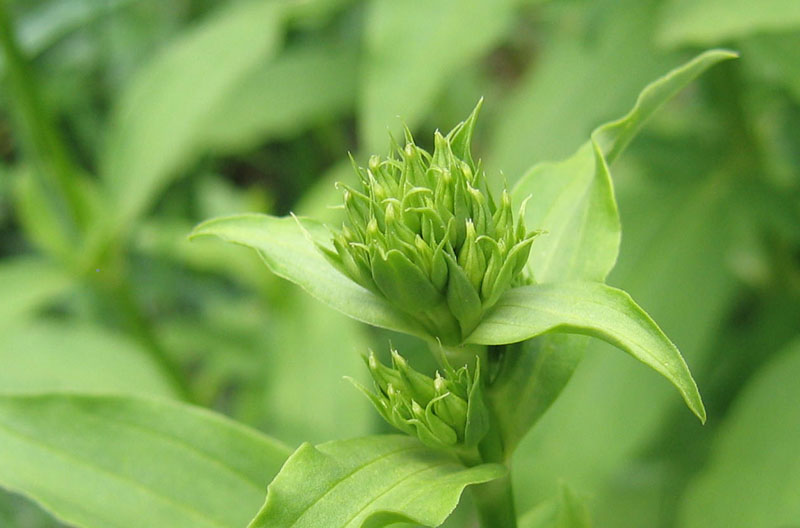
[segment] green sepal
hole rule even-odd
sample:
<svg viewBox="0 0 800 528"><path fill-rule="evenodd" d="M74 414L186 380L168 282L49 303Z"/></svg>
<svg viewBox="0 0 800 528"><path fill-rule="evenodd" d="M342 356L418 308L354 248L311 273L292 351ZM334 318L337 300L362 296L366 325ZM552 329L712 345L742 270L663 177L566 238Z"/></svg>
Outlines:
<svg viewBox="0 0 800 528"><path fill-rule="evenodd" d="M372 262L372 268L373 278L380 291L397 306L413 314L435 306L439 303L442 297L421 270L416 266L399 250L392 249L384 254L377 253Z"/></svg>
<svg viewBox="0 0 800 528"><path fill-rule="evenodd" d="M479 295L470 282L464 271L449 254L445 254L449 267L449 275L447 293L447 303L450 310L459 322L462 338L468 336L480 322L482 311L482 304Z"/></svg>
<svg viewBox="0 0 800 528"><path fill-rule="evenodd" d="M490 426L490 418L488 409L485 404L483 394L483 385L481 379L480 361L479 358L476 362L474 378L472 380L467 401L466 423L464 431L464 445L467 447L474 447L483 439L489 430Z"/></svg>

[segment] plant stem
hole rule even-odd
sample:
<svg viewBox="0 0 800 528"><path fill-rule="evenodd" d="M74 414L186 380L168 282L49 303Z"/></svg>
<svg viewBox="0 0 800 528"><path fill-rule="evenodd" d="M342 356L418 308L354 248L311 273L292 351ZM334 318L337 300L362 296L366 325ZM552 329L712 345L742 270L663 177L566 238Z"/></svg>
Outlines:
<svg viewBox="0 0 800 528"><path fill-rule="evenodd" d="M511 484L510 473L502 478L472 487L471 490L478 513L481 527L488 528L516 528L517 524Z"/></svg>
<svg viewBox="0 0 800 528"><path fill-rule="evenodd" d="M51 204L65 220L64 230L66 236L76 240L83 220L84 206L78 187L80 183L77 169L52 118L52 113L47 110L28 62L18 43L5 0L0 0L0 49L5 60L6 73L9 89L13 102L11 106L12 113L18 124L20 142L37 169L35 175L43 184Z"/></svg>
<svg viewBox="0 0 800 528"><path fill-rule="evenodd" d="M118 258L107 258L102 265L103 273L92 282L97 291L113 308L119 318L120 323L143 345L143 349L173 388L180 399L190 403L195 403L191 389L179 366L169 355L160 342L137 300L123 265Z"/></svg>

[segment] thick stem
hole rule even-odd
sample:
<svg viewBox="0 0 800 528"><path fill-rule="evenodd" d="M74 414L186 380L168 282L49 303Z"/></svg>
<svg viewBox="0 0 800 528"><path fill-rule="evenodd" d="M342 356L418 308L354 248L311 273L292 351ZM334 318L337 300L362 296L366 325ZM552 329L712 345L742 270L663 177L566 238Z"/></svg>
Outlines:
<svg viewBox="0 0 800 528"><path fill-rule="evenodd" d="M517 524L511 484L511 478L510 473L503 478L471 487L471 490L482 528L516 528Z"/></svg>

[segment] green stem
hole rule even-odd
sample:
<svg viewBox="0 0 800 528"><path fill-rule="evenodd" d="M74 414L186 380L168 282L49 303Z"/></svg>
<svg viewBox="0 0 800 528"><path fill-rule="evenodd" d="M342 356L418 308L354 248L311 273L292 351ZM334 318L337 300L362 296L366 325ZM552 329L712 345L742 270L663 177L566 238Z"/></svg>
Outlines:
<svg viewBox="0 0 800 528"><path fill-rule="evenodd" d="M52 113L47 111L28 62L19 46L5 0L0 0L0 45L5 61L6 74L13 103L11 107L16 121L20 141L38 170L36 174L41 180L53 207L66 219L65 235L75 240L82 222L84 210L83 200L79 191L78 170L69 155L63 140L52 120Z"/></svg>
<svg viewBox="0 0 800 528"><path fill-rule="evenodd" d="M179 365L170 356L160 342L153 330L151 322L147 319L135 297L134 293L121 265L106 261L101 270L100 280L92 281L98 292L103 296L118 315L121 323L132 335L142 343L144 350L175 391L178 397L187 402L194 403L194 396Z"/></svg>
<svg viewBox="0 0 800 528"><path fill-rule="evenodd" d="M481 527L486 528L516 528L517 524L511 484L511 478L510 473L503 478L471 487L473 498L477 509Z"/></svg>

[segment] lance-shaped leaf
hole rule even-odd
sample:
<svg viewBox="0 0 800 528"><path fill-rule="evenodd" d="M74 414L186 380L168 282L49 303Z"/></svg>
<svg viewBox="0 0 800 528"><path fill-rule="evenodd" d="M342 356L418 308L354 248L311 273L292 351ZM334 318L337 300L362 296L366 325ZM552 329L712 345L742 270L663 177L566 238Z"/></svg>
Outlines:
<svg viewBox="0 0 800 528"><path fill-rule="evenodd" d="M632 110L622 118L600 126L593 133L591 138L568 159L557 163L545 163L537 165L524 175L513 189L512 198L519 203L528 198L525 217L526 225L543 230L546 234L538 238L532 247L528 264L537 282L544 282L577 279L602 281L614 266L619 248L620 233L618 213L608 169L608 165L614 162L651 116L673 96L704 71L718 62L736 57L735 53L722 50L710 50L648 85L642 92Z"/></svg>
<svg viewBox="0 0 800 528"><path fill-rule="evenodd" d="M670 381L679 390L689 408L704 422L705 412L698 390L686 364L678 350L648 315L624 292L601 283L576 281L520 287L508 291L470 337L468 342L491 345L517 342L551 332L582 334L598 338L618 347L652 368Z"/></svg>
<svg viewBox="0 0 800 528"><path fill-rule="evenodd" d="M235 92L238 82L275 51L282 35L284 17L282 4L261 0L247 2L238 2L221 8L171 44L142 69L128 86L116 106L102 163L102 174L114 205L106 222L109 230L123 228L144 211L159 191L164 188L205 141L206 133L203 125L218 105L223 104L225 97Z"/></svg>
<svg viewBox="0 0 800 528"><path fill-rule="evenodd" d="M716 63L736 57L733 52L711 49L646 86L629 113L621 118L598 127L587 142L565 161L537 165L524 175L512 191L513 198L518 203L530 195L525 217L526 225L545 231L532 246L528 265L538 283L570 280L604 281L617 259L620 240L620 224L608 165L614 162L651 116L673 96L704 71ZM565 386L581 359L586 340L582 336L549 335L518 347L514 352L521 355L515 360L520 368L506 370L509 374L496 384L493 397L500 399L528 394L526 402L507 411L509 415L501 418L501 427L506 428L505 443L513 446L543 414Z"/></svg>
<svg viewBox="0 0 800 528"><path fill-rule="evenodd" d="M404 436L373 436L364 438L331 442L315 447L305 443L291 456L269 487L265 504L249 528L320 528L377 528L400 522L409 522L426 526L439 526L457 505L462 491L466 486L490 481L506 474L506 467L496 464L488 464L467 468L447 453L426 447L415 439Z"/></svg>
<svg viewBox="0 0 800 528"><path fill-rule="evenodd" d="M0 486L30 497L67 524L89 528L140 528L144 526L179 528L239 528L245 524L263 499L263 489L290 452L286 447L251 430L205 410L169 402L121 396L89 396L72 393L25 396L0 396Z"/></svg>
<svg viewBox="0 0 800 528"><path fill-rule="evenodd" d="M228 241L249 247L256 250L273 273L298 285L319 300L350 317L372 325L424 337L425 331L410 321L386 301L347 278L329 263L314 243L329 245L330 234L322 224L308 219L282 218L258 214L246 214L209 220L197 226L189 237L213 235Z"/></svg>

